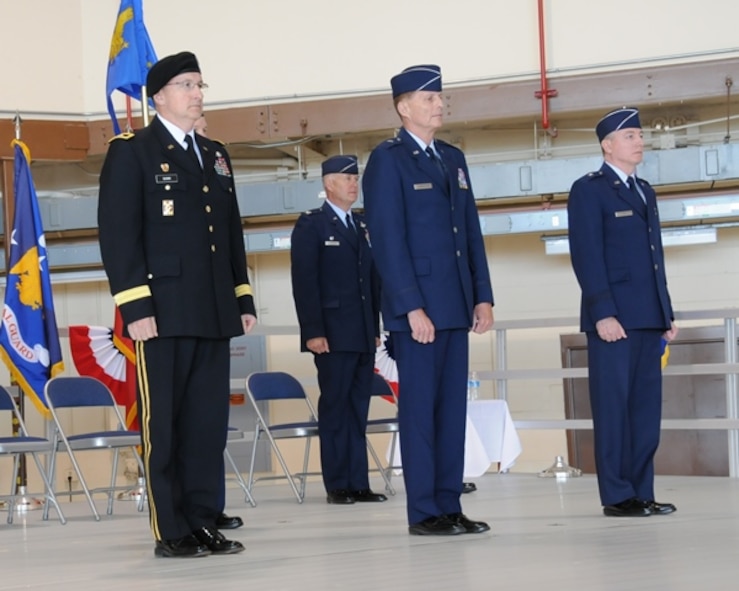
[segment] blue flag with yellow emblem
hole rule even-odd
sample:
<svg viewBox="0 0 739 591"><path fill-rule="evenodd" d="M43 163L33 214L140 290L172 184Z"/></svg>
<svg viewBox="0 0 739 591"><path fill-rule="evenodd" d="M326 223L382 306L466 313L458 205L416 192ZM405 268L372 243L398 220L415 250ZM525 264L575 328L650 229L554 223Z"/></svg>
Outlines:
<svg viewBox="0 0 739 591"><path fill-rule="evenodd" d="M15 210L10 245L10 252L2 321L0 328L0 355L7 366L13 378L42 414L48 413L43 388L49 379L63 370L61 350L53 303L46 246L37 199L30 170L28 148L21 142L14 140L15 160L14 174Z"/></svg>
<svg viewBox="0 0 739 591"><path fill-rule="evenodd" d="M141 102L142 94L141 86L145 86L147 73L150 68L158 60L143 20L142 0L121 0L120 6L111 42L106 83L106 89L108 110L113 122L115 134L121 133L111 98L113 91L117 90Z"/></svg>

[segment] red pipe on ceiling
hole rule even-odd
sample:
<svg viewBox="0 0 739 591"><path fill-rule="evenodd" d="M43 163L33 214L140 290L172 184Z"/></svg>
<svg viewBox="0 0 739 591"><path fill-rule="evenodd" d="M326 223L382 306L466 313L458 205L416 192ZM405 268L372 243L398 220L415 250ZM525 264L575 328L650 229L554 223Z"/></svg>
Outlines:
<svg viewBox="0 0 739 591"><path fill-rule="evenodd" d="M545 130L550 128L548 99L558 96L557 90L548 87L546 63L545 29L544 22L544 0L538 0L538 15L539 37L540 71L541 88L535 92L535 97L542 100L542 125Z"/></svg>

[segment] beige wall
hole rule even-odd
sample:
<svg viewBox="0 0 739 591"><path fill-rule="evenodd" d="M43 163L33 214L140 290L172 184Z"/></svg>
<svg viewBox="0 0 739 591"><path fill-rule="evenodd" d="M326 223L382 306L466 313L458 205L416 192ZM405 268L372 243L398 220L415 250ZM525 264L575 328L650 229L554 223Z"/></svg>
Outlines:
<svg viewBox="0 0 739 591"><path fill-rule="evenodd" d="M341 7L333 0L279 0L265 1L221 0L211 5L194 0L144 0L144 19L159 57L188 48L198 55L211 89L206 100L210 105L260 103L269 100L370 91L386 93L391 75L413 63L440 63L448 84L536 75L539 69L537 3L507 0L457 0L451 5L446 0L376 0L363 9ZM44 113L102 116L105 112L104 93L108 54L119 0L0 0L0 45L6 58L0 112ZM725 0L679 3L668 0L624 0L616 6L587 0L560 0L545 2L549 75L614 68L657 61L700 59L708 53L739 54L734 24L739 20L739 5ZM413 21L424 36L409 34L408 23Z"/></svg>

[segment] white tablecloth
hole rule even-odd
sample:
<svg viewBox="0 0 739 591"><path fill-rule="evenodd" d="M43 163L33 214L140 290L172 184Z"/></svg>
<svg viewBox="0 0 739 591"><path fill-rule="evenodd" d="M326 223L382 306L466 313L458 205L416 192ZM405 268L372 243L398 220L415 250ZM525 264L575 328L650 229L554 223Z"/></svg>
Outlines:
<svg viewBox="0 0 739 591"><path fill-rule="evenodd" d="M465 448L465 464L464 473L465 477L475 477L484 474L493 463L498 463L500 472L509 470L514 464L516 459L522 451L520 440L512 420L507 404L504 400L477 400L468 402Z"/></svg>
<svg viewBox="0 0 739 591"><path fill-rule="evenodd" d="M497 463L501 472L506 471L511 468L522 451L521 444L514 425L506 402L502 400L478 400L468 402L466 429L464 477L478 477L485 473L493 463ZM400 467L402 463L399 446L395 447L392 466ZM387 454L389 460L391 453L390 447Z"/></svg>

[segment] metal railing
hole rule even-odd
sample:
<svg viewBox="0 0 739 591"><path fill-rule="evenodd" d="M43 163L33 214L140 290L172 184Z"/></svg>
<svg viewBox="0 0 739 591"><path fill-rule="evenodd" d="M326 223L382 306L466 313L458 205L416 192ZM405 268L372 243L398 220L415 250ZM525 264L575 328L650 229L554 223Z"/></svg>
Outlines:
<svg viewBox="0 0 739 591"><path fill-rule="evenodd" d="M720 363L707 363L680 365L669 365L662 370L665 376L725 375L726 405L726 418L662 419L662 429L726 430L728 435L729 476L739 478L739 400L737 396L739 365L737 358L737 319L739 315L739 308L677 312L675 321L715 320L720 319L723 323L724 361ZM574 317L497 321L494 327L495 349L494 370L477 372L481 380L493 380L498 398L507 400L509 382L513 380L588 378L588 368L508 369L508 335L510 331L519 330L579 326L579 319ZM519 420L513 420L518 429L592 429L592 419Z"/></svg>

